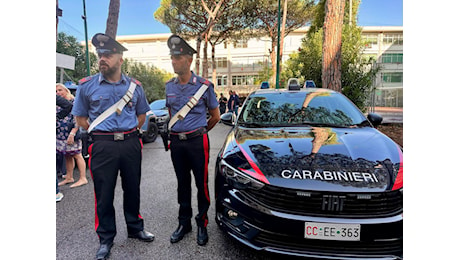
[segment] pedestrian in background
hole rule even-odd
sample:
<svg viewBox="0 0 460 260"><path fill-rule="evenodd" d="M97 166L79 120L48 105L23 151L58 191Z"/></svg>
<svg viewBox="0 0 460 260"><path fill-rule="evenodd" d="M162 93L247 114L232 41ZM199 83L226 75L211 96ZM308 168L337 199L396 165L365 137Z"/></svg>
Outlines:
<svg viewBox="0 0 460 260"><path fill-rule="evenodd" d="M81 139L75 140L78 130L74 116L69 114L65 117L57 121L56 136L56 151L65 157L66 171L65 179L57 184L60 186L72 183L71 188L78 187L88 183L86 176L86 164L81 154L82 148ZM69 89L60 83L56 83L56 94L73 103L74 98ZM75 166L76 164L80 174L78 181L74 183L73 173ZM62 108L57 106L56 109L58 114Z"/></svg>
<svg viewBox="0 0 460 260"><path fill-rule="evenodd" d="M234 113L236 118L238 117L239 99L238 95L236 95L236 92L232 90L230 90L229 93L228 107L228 111Z"/></svg>
<svg viewBox="0 0 460 260"><path fill-rule="evenodd" d="M58 129L58 121L61 120L67 116L70 112L72 108L72 103L66 99L56 94L56 106L60 108L60 111L56 113L56 129ZM56 163L56 202L58 202L62 200L64 196L60 191L58 184L58 170L61 170L63 164L63 160L59 160L58 156L59 154L57 152ZM62 157L63 156L59 156L61 159Z"/></svg>
<svg viewBox="0 0 460 260"><path fill-rule="evenodd" d="M219 104L219 106L220 114L224 114L226 110L227 104L227 98L222 94L224 93L220 93Z"/></svg>
<svg viewBox="0 0 460 260"><path fill-rule="evenodd" d="M166 83L166 103L171 117L170 126L170 143L171 157L178 183L177 192L179 207L178 227L171 236L170 243L176 243L183 239L184 235L192 230L191 220L192 216L191 190L191 171L193 173L197 189L198 211L195 220L198 228L197 235L197 243L202 246L208 242L208 235L207 231L208 217L207 213L210 203L208 184L209 140L208 133L220 119L219 106L214 89L214 85L209 81L198 76L190 69L195 51L190 45L177 35L171 35L167 42L170 52L173 69L177 76ZM171 125L174 116L185 106L192 106L188 102L192 100L197 102L184 118ZM207 86L206 91L199 97L192 97L199 91L203 85ZM207 120L207 111L211 117Z"/></svg>
<svg viewBox="0 0 460 260"><path fill-rule="evenodd" d="M129 238L134 238L147 242L154 241L154 235L144 230L144 221L140 213L140 186L141 176L142 144L138 129L145 123L146 114L150 109L143 89L140 82L123 74L121 68L123 61L123 51L128 50L112 38L102 33L98 33L92 37L92 43L96 48L100 73L80 80L72 113L76 117L78 124L88 131L93 143L89 145L90 167L94 184L96 204L96 221L95 228L99 238L100 245L96 255L96 259L106 259L110 253L116 233L115 209L113 205L114 195L118 174L120 173L123 192L123 209ZM127 102L125 106L117 109L106 118L102 118L96 126L94 123L100 115L122 99ZM89 122L94 124L91 129Z"/></svg>

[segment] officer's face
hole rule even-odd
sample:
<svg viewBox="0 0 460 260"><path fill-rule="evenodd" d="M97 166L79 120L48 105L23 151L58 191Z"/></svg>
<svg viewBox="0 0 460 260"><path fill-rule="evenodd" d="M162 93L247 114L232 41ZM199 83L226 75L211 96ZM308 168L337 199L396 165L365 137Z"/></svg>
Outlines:
<svg viewBox="0 0 460 260"><path fill-rule="evenodd" d="M172 65L175 73L179 74L177 75L182 75L189 72L190 70L190 66L193 60L192 56L188 55L171 55Z"/></svg>
<svg viewBox="0 0 460 260"><path fill-rule="evenodd" d="M114 75L117 71L120 71L123 60L122 55L117 53L113 53L103 54L99 53L98 55L98 59L99 71L105 76L110 76Z"/></svg>

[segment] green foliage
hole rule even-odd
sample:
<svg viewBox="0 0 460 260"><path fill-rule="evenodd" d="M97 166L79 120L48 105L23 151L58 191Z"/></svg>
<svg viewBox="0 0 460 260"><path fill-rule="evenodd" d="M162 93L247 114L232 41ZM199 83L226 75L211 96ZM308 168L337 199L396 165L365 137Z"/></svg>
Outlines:
<svg viewBox="0 0 460 260"><path fill-rule="evenodd" d="M147 99L149 103L159 99L165 99L165 83L175 75L172 74L157 68L153 66L149 66L138 62L136 62L130 59L125 59L122 67L122 71L131 77L135 78L141 82L143 87L146 94Z"/></svg>
<svg viewBox="0 0 460 260"><path fill-rule="evenodd" d="M321 28L320 30L312 34L308 37L303 38L299 52L291 54L290 58L284 66L283 72L281 76L283 82L287 82L288 78L298 78L301 83L305 82L305 80L313 80L317 87L322 87L321 75L322 73L322 38L323 32Z"/></svg>
<svg viewBox="0 0 460 260"><path fill-rule="evenodd" d="M351 26L348 24L349 18L348 12L345 12L343 29L342 34L342 93L345 95L362 110L364 111L366 107L366 103L370 95L375 77L380 68L376 66L375 61L372 57L368 57L363 54L365 47L365 43L362 39L361 34L361 29L356 24L354 19ZM314 20L307 35L302 39L302 43L298 53L291 54L290 59L286 62L282 78L285 79L293 77L298 78L302 83L306 80L314 80L318 88L322 86L322 54L323 32L321 25L324 19L324 9L320 6L325 4L323 0L318 3ZM353 14L355 17L359 1L355 1L353 5ZM348 10L348 2L345 9Z"/></svg>
<svg viewBox="0 0 460 260"><path fill-rule="evenodd" d="M74 82L78 82L78 80L87 76L86 55L85 50L85 46L81 45L74 36L68 35L61 31L58 35L58 39L56 47L56 52L68 55L75 57L75 70L71 70L65 69L66 74L71 78L66 80L71 80ZM95 54L90 52L89 54L90 60L90 68L91 74L97 73L97 58ZM56 68L56 82L59 82L60 78L60 69Z"/></svg>

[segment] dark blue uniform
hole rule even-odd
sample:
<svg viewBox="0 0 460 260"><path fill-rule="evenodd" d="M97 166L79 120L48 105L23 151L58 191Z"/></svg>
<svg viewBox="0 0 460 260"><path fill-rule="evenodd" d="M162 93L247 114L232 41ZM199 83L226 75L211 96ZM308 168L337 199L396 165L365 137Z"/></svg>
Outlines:
<svg viewBox="0 0 460 260"><path fill-rule="evenodd" d="M120 115L115 113L95 127L90 134L94 142L89 147L89 166L94 183L96 202L95 228L101 244L111 244L116 234L115 215L113 204L115 187L119 171L121 177L123 192L123 207L128 233L132 234L143 230L144 225L143 220L139 212L140 202L140 191L142 148L142 143L137 132L138 121L137 116L145 113L150 110L144 91L139 82L122 74L120 82L113 83L105 80L101 73L96 75L80 80L72 112L74 116L88 117L91 123L104 111L123 97L128 89L131 81L137 82L133 97L129 103L125 106ZM115 140L114 135L122 136L122 140Z"/></svg>
<svg viewBox="0 0 460 260"><path fill-rule="evenodd" d="M207 110L217 108L218 104L212 83L192 73L192 77L188 83L184 85L179 84L177 77L166 83L166 105L170 110L171 116L175 115L190 99L204 83L209 86L207 90L200 99L198 103L187 115L183 120L178 120L176 124L172 126L170 135L171 141L170 146L171 152L171 156L178 182L179 224L187 227L191 226L192 211L191 194L191 170L193 173L198 193L198 213L195 217L196 222L199 227L206 227L208 223L208 219L207 212L210 205L210 199L208 185L209 142L209 138L206 131L207 121Z"/></svg>

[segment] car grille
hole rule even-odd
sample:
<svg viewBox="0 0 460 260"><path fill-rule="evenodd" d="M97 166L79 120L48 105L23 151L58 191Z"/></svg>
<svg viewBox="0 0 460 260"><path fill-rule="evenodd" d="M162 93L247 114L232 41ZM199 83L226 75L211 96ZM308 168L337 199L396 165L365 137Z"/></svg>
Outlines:
<svg viewBox="0 0 460 260"><path fill-rule="evenodd" d="M303 215L333 217L341 216L342 217L380 217L389 216L402 213L403 207L403 195L399 190L374 193L344 193L309 191L305 191L282 188L267 185L259 190L248 189L239 191L244 197L273 210L287 213Z"/></svg>
<svg viewBox="0 0 460 260"><path fill-rule="evenodd" d="M399 239L376 241L335 241L329 240L327 241L321 240L294 238L288 236L276 235L270 233L262 232L255 238L254 242L262 244L265 246L296 252L305 252L325 254L361 255L385 255L402 256L403 248L403 239Z"/></svg>

